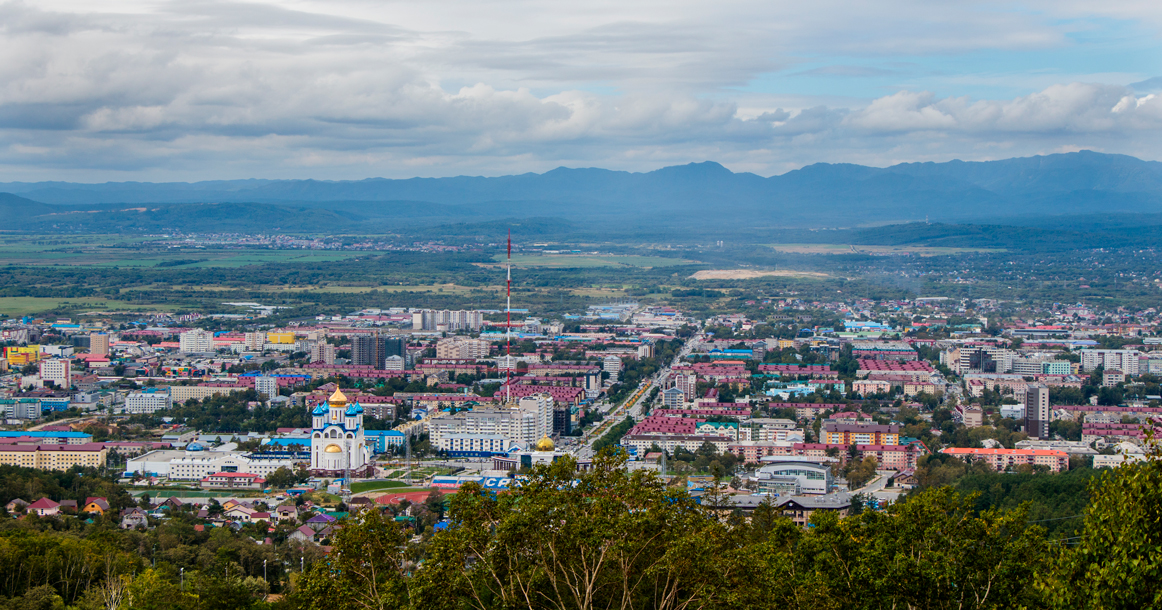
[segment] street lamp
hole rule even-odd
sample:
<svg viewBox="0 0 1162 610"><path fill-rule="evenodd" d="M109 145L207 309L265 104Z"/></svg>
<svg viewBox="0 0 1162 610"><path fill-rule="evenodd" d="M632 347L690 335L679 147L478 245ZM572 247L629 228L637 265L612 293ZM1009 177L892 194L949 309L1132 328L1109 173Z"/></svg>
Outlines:
<svg viewBox="0 0 1162 610"><path fill-rule="evenodd" d="M265 558L263 562L264 570L264 581L268 581L267 574L267 561Z"/></svg>
<svg viewBox="0 0 1162 610"><path fill-rule="evenodd" d="M185 591L184 590L184 567L180 569L181 586L181 590Z"/></svg>

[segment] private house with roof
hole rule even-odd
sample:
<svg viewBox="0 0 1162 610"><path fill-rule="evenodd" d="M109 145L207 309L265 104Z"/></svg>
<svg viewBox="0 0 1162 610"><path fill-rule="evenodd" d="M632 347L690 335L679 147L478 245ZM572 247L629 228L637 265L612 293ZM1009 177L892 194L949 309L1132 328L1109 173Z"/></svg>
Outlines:
<svg viewBox="0 0 1162 610"><path fill-rule="evenodd" d="M60 511L60 504L46 497L43 497L27 506L27 512L36 514L41 517L58 515Z"/></svg>

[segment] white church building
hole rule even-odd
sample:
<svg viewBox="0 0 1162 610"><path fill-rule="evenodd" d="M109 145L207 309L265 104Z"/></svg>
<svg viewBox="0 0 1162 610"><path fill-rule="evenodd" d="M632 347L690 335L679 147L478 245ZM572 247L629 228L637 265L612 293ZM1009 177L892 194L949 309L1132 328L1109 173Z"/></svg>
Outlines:
<svg viewBox="0 0 1162 610"><path fill-rule="evenodd" d="M343 477L348 470L352 477L370 477L375 467L371 459L372 450L366 445L363 424L363 408L357 403L349 404L345 395L337 389L325 403L320 403L312 410L311 461L310 473L314 476Z"/></svg>

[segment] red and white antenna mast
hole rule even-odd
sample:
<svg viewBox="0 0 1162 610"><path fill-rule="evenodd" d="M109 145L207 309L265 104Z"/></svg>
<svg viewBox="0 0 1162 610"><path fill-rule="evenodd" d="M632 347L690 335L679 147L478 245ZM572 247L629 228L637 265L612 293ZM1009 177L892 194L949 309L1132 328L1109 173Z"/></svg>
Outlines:
<svg viewBox="0 0 1162 610"><path fill-rule="evenodd" d="M511 238L511 229L509 229L507 243L507 266L506 289L506 348L507 352L506 363L506 402L511 402L511 372L514 367L511 355L511 251L512 247Z"/></svg>

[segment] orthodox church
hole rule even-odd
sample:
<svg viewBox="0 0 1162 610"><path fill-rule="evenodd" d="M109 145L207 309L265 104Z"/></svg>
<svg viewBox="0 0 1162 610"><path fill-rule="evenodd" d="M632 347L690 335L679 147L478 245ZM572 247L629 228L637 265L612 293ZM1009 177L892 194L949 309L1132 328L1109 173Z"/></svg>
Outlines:
<svg viewBox="0 0 1162 610"><path fill-rule="evenodd" d="M341 477L349 470L352 477L365 477L373 475L374 464L371 460L371 448L366 445L363 424L363 409L357 402L348 404L347 396L337 389L325 403L320 403L312 410L311 457L310 473L314 476Z"/></svg>

